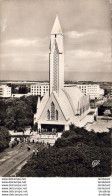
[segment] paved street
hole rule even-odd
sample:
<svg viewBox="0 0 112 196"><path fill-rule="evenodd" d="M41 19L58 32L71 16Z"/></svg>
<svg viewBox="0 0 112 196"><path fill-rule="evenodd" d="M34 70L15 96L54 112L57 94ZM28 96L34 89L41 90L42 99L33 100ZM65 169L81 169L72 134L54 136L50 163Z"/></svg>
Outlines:
<svg viewBox="0 0 112 196"><path fill-rule="evenodd" d="M8 148L8 149L1 153L0 154L0 176L7 176L8 173L15 168L29 157L32 153L33 149L34 149L36 144L31 144L30 147L31 145L31 150L29 151L27 151L27 148L28 144L24 143L22 144L20 144L12 149L13 148Z"/></svg>

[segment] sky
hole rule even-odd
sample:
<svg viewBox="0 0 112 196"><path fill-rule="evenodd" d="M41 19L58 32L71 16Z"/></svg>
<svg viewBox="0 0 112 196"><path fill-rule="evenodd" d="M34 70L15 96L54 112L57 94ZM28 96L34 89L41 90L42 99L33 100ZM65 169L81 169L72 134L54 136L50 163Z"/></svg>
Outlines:
<svg viewBox="0 0 112 196"><path fill-rule="evenodd" d="M61 26L64 36L64 47L65 75L65 80L81 80L108 81L112 81L111 56L111 28L110 5L109 0L18 0L0 0L0 80L48 80L49 58L49 51L50 33L57 13L59 18Z"/></svg>

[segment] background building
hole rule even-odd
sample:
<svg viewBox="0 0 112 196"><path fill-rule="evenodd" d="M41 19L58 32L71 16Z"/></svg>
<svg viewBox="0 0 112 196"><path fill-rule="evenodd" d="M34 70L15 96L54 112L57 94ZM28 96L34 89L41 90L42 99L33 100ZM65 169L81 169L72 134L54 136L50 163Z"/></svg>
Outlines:
<svg viewBox="0 0 112 196"><path fill-rule="evenodd" d="M102 97L104 94L104 90L100 88L101 87L97 84L78 84L77 86L79 87L84 95L89 95L90 97L90 99L98 99L102 98Z"/></svg>
<svg viewBox="0 0 112 196"><path fill-rule="evenodd" d="M49 88L49 83L39 83L35 84L32 84L30 87L30 91L31 95L38 95L42 97L43 97L47 90L48 92Z"/></svg>
<svg viewBox="0 0 112 196"><path fill-rule="evenodd" d="M10 97L11 97L11 87L10 87L6 85L1 85L0 88L0 97L5 97L3 98L7 97L5 98Z"/></svg>

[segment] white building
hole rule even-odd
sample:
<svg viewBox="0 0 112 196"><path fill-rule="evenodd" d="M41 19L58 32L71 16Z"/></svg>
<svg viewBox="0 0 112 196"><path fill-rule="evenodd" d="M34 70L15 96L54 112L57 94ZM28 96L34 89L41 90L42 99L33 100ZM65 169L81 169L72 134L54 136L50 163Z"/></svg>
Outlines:
<svg viewBox="0 0 112 196"><path fill-rule="evenodd" d="M6 98L11 97L11 87L10 87L6 85L0 85L0 97L2 97Z"/></svg>
<svg viewBox="0 0 112 196"><path fill-rule="evenodd" d="M90 99L98 99L102 98L102 97L104 94L104 90L100 88L101 87L97 84L78 84L77 86L79 87L84 95L89 95Z"/></svg>
<svg viewBox="0 0 112 196"><path fill-rule="evenodd" d="M59 131L66 130L68 130L71 123L73 123L77 126L83 126L88 122L93 122L94 120L94 112L91 112L90 107L89 100L89 96L85 96L78 87L64 87L64 56L63 39L63 35L60 24L57 16L51 32L50 46L49 49L49 68L50 87L49 91L46 92L42 100L38 102L37 107L37 112L34 117L34 123L37 123L39 129L44 128L48 130L52 130L55 129Z"/></svg>
<svg viewBox="0 0 112 196"><path fill-rule="evenodd" d="M42 97L43 97L47 90L48 92L49 88L49 83L35 83L37 84L32 84L30 87L30 91L31 95L38 95Z"/></svg>

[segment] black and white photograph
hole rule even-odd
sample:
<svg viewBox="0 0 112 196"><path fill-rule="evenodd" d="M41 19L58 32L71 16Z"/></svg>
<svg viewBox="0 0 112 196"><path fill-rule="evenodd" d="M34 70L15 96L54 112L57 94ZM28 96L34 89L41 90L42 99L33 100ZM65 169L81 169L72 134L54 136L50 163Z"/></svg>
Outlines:
<svg viewBox="0 0 112 196"><path fill-rule="evenodd" d="M111 39L111 16L112 6L111 1L107 0L0 0L0 177L97 177L111 177L111 143L112 121L112 86Z"/></svg>

